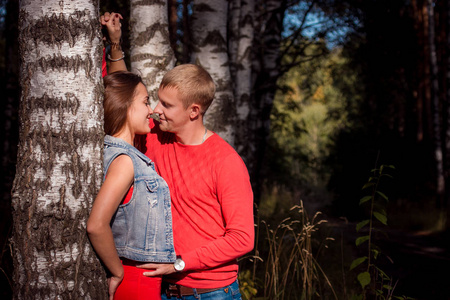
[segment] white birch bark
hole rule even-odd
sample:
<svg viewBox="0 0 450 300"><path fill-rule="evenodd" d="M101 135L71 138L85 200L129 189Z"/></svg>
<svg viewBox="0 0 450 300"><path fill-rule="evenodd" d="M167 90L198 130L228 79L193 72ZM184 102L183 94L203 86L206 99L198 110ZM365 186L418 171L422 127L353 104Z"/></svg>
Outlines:
<svg viewBox="0 0 450 300"><path fill-rule="evenodd" d="M98 2L93 0L56 1L48 0L37 1L21 0L20 5L19 39L22 61L20 77L22 89L20 115L20 140L12 200L14 223L12 244L13 248L15 299L101 299L107 296L105 275L88 241L85 228L91 205L101 183L102 174L103 122L101 70L102 49L98 21Z"/></svg>
<svg viewBox="0 0 450 300"><path fill-rule="evenodd" d="M228 50L230 65L230 71L233 82L236 74L237 65L236 67L237 61L237 56L239 41L239 25L241 5L241 0L229 0L229 17L228 25L229 29L228 34Z"/></svg>
<svg viewBox="0 0 450 300"><path fill-rule="evenodd" d="M233 75L234 87L234 94L236 105L236 118L235 145L237 152L241 154L246 162L249 158L248 145L248 133L249 129L248 118L250 110L250 97L252 90L252 61L251 50L253 45L254 29L254 14L255 4L254 0L242 0L240 4L238 19L237 34L238 32L235 59L232 64L235 68L235 74Z"/></svg>
<svg viewBox="0 0 450 300"><path fill-rule="evenodd" d="M236 111L231 83L231 79L227 49L227 27L228 1L224 0L194 0L191 28L192 38L192 49L191 62L203 66L209 72L216 84L216 94L215 99L205 115L204 121L206 126L217 133L234 147L234 123Z"/></svg>
<svg viewBox="0 0 450 300"><path fill-rule="evenodd" d="M162 78L166 72L174 67L175 61L175 57L170 44L168 24L168 10L167 1L163 0L130 0L131 49L131 70L142 76L144 82L147 86L153 107L158 102L157 91Z"/></svg>

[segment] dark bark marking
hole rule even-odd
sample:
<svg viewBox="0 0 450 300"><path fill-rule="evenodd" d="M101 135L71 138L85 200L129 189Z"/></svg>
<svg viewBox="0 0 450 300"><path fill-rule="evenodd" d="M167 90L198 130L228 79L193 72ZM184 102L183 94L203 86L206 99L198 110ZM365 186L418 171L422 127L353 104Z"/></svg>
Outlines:
<svg viewBox="0 0 450 300"><path fill-rule="evenodd" d="M93 20L89 22L84 21L80 21L80 19L88 14L87 10L83 11L77 11L68 17L62 14L58 15L54 14L49 17L46 16L40 19L23 29L24 36L31 38L37 46L37 42L42 42L48 45L57 45L61 47L63 42L68 42L71 48L73 47L77 39L82 36L86 36L92 41L97 30L98 24L97 20Z"/></svg>
<svg viewBox="0 0 450 300"><path fill-rule="evenodd" d="M202 3L200 4L194 4L193 8L194 12L215 12L216 10L212 7L209 5Z"/></svg>
<svg viewBox="0 0 450 300"><path fill-rule="evenodd" d="M37 97L39 98L33 97L29 98L29 100L25 102L25 108L28 112L33 111L38 109L42 109L46 115L49 110L57 110L61 115L65 112L69 112L73 115L77 114L80 104L80 100L72 93L65 93L65 99L58 97L49 97L46 93L41 97Z"/></svg>
<svg viewBox="0 0 450 300"><path fill-rule="evenodd" d="M62 56L59 52L59 54L51 56L45 58L43 57L38 60L38 63L41 68L43 72L47 72L48 69L62 71L66 72L73 71L77 74L80 68L84 68L88 78L92 78L91 74L93 63L91 57L87 55L83 59L79 54L74 57L68 57Z"/></svg>
<svg viewBox="0 0 450 300"><path fill-rule="evenodd" d="M213 53L222 53L227 51L227 43L225 39L222 35L219 30L214 30L209 32L205 38L199 43L198 42L198 46L193 46L193 52L202 52L198 49L200 48L209 45L215 46L216 47L210 51Z"/></svg>
<svg viewBox="0 0 450 300"><path fill-rule="evenodd" d="M222 94L213 101L218 102L213 109L215 110L210 114L214 115L214 119L209 118L206 125L210 128L214 128L214 130L219 132L224 131L226 126L234 122L234 118L236 109L233 103L233 98L226 94Z"/></svg>
<svg viewBox="0 0 450 300"><path fill-rule="evenodd" d="M158 31L162 34L163 38L163 44L169 44L169 32L167 26L167 24L162 24L158 23L150 26L146 28L147 29L143 32L139 33L135 39L133 39L134 45L138 46L142 46L148 43L148 41L152 39Z"/></svg>
<svg viewBox="0 0 450 300"><path fill-rule="evenodd" d="M166 3L166 1L156 0L140 0L142 1L137 1L133 2L133 5L134 7L139 6L144 6L159 5L164 6Z"/></svg>

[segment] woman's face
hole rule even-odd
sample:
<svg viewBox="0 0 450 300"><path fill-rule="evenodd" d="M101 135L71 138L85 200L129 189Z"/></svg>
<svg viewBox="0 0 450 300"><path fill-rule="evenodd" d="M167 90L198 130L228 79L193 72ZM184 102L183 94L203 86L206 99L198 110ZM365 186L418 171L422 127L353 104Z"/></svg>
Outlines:
<svg viewBox="0 0 450 300"><path fill-rule="evenodd" d="M146 134L150 132L149 121L150 116L153 112L150 106L148 93L146 87L141 83L139 83L135 90L133 101L131 105L128 110L128 117L127 122L135 134Z"/></svg>

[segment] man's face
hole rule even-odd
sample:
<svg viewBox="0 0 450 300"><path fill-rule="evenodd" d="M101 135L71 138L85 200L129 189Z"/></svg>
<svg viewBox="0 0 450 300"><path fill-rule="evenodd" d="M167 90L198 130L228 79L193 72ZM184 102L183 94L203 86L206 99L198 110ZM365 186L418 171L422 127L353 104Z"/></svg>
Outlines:
<svg viewBox="0 0 450 300"><path fill-rule="evenodd" d="M157 105L154 110L154 113L158 113L160 117L159 126L162 131L166 131L171 132L176 134L177 133L188 123L190 119L189 114L189 108L185 109L183 104L179 96L178 90L175 88L160 88L158 92L159 101Z"/></svg>

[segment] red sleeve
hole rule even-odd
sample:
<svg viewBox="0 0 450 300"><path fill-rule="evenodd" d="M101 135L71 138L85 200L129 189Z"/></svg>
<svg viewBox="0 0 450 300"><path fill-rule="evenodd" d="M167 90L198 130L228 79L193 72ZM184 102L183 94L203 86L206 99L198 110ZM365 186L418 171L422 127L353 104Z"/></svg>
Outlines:
<svg viewBox="0 0 450 300"><path fill-rule="evenodd" d="M212 268L235 260L252 250L254 245L253 194L247 169L241 158L237 155L230 155L223 160L217 175L217 195L221 205L223 216L226 226L224 236L186 253L181 253L183 259L186 263L186 271Z"/></svg>
<svg viewBox="0 0 450 300"><path fill-rule="evenodd" d="M102 66L102 77L105 77L107 75L107 71L106 56L106 50L104 47L103 49Z"/></svg>

